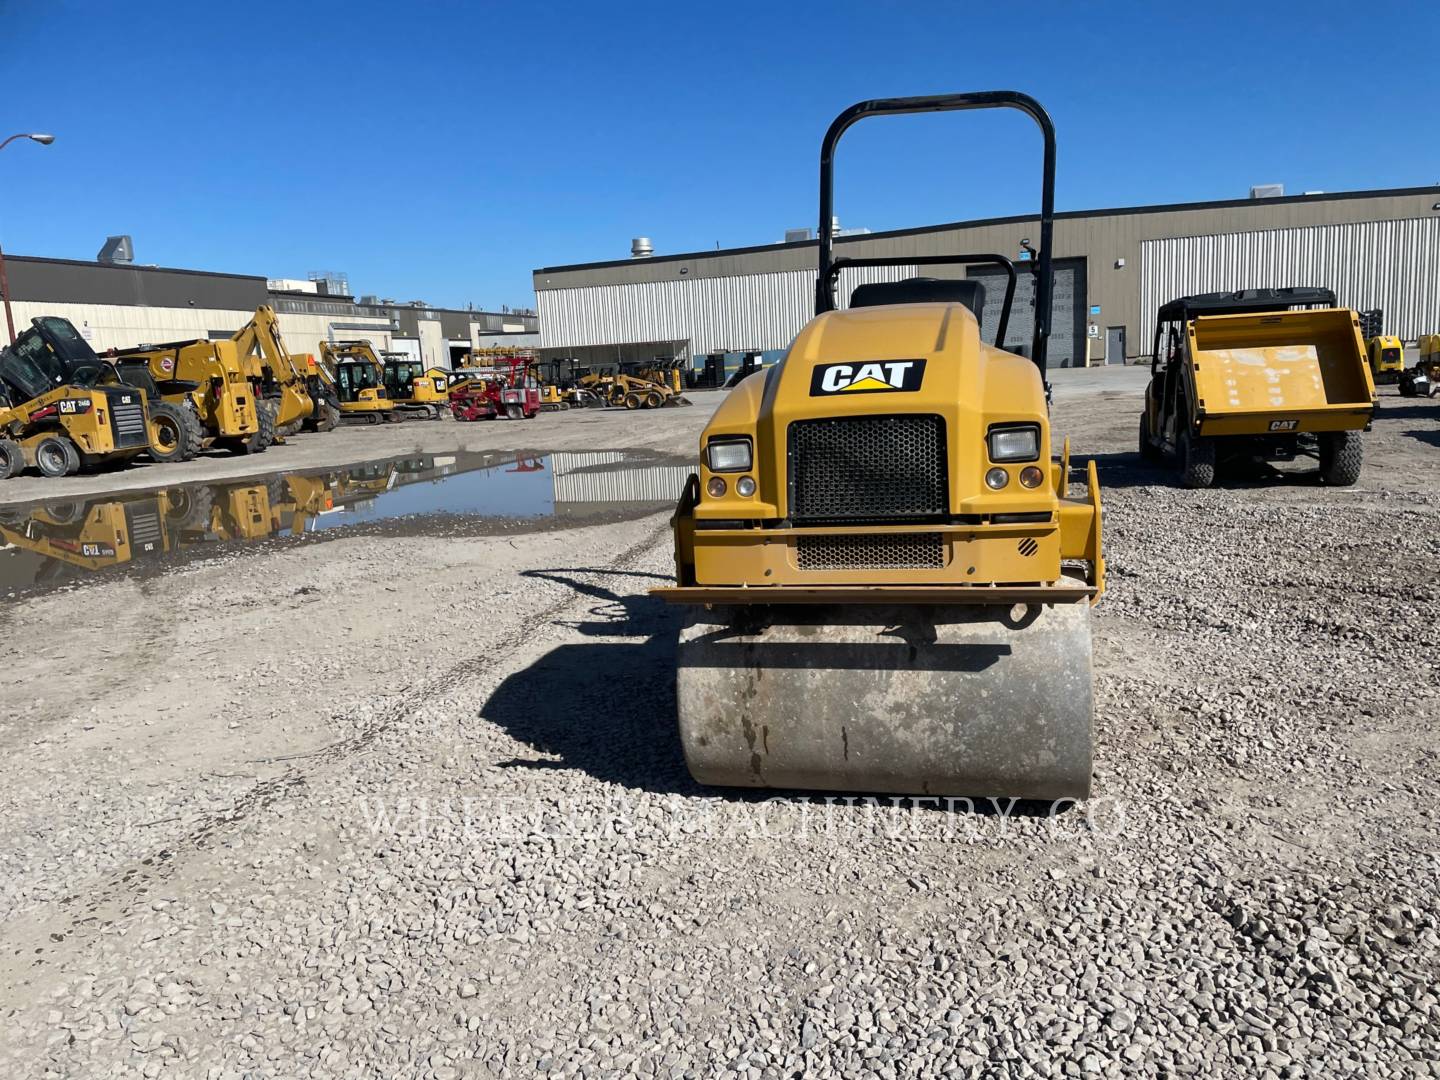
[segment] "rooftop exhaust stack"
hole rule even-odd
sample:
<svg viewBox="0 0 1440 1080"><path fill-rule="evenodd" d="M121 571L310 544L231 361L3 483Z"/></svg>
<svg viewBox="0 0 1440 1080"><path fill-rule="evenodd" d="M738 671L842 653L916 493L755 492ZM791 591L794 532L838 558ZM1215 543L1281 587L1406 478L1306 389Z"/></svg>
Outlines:
<svg viewBox="0 0 1440 1080"><path fill-rule="evenodd" d="M647 237L637 237L632 239L631 252L631 257L635 259L650 258L653 254L653 245L651 239Z"/></svg>
<svg viewBox="0 0 1440 1080"><path fill-rule="evenodd" d="M134 262L132 238L128 235L108 236L96 257L98 262L115 265L128 265Z"/></svg>
<svg viewBox="0 0 1440 1080"><path fill-rule="evenodd" d="M1256 199L1279 198L1285 195L1284 184L1262 184L1250 187L1250 199Z"/></svg>

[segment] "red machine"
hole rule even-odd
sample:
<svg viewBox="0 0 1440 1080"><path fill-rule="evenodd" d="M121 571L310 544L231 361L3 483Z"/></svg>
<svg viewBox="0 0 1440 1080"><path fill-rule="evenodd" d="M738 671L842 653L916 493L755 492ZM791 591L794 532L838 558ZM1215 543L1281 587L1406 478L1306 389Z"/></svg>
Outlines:
<svg viewBox="0 0 1440 1080"><path fill-rule="evenodd" d="M486 357L493 362L484 367L462 368L452 373L449 397L450 408L455 419L463 421L493 419L503 416L509 419L530 419L539 414L541 408L538 382L531 369L533 358L517 355Z"/></svg>

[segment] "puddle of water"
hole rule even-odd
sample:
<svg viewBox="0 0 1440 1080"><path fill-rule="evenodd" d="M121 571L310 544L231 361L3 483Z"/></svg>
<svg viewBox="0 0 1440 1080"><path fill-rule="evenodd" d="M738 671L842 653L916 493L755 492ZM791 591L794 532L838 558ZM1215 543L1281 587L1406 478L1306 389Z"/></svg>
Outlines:
<svg viewBox="0 0 1440 1080"><path fill-rule="evenodd" d="M525 456L463 452L397 457L338 468L114 494L16 508L0 506L0 590L12 594L53 587L92 572L124 567L162 567L184 558L263 539L325 532L351 526L383 526L406 536L445 533L454 522L509 522L535 520L564 527L637 517L672 507L693 467L638 452L612 451Z"/></svg>

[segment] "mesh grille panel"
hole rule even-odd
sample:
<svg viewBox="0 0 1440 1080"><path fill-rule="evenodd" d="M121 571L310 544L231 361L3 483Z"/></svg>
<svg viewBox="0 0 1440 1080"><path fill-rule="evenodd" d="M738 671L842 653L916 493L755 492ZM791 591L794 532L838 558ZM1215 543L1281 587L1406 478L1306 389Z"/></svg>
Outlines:
<svg viewBox="0 0 1440 1080"><path fill-rule="evenodd" d="M796 558L798 568L803 571L889 569L941 569L944 565L944 548L941 535L937 533L894 533L882 534L807 536L797 537Z"/></svg>
<svg viewBox="0 0 1440 1080"><path fill-rule="evenodd" d="M789 468L791 488L791 516L797 520L890 520L941 515L948 513L946 448L944 420L938 416L903 415L805 420L789 424Z"/></svg>

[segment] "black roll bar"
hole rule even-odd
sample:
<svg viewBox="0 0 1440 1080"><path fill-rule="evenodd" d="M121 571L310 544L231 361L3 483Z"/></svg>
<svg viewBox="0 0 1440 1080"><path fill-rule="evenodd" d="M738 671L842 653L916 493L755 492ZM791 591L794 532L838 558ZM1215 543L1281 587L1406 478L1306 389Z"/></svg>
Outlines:
<svg viewBox="0 0 1440 1080"><path fill-rule="evenodd" d="M832 271L838 261L843 265L909 265L971 261L971 256L922 257L858 260L836 260L834 253L833 173L835 149L842 135L859 120L871 116L1011 107L1029 115L1041 130L1043 141L1043 166L1039 245L1036 258L1035 311L1032 359L1041 372L1045 373L1053 287L1052 248L1056 146L1053 122L1043 107L1032 96L1016 91L1000 90L868 100L856 103L838 115L827 130L822 145L820 163L819 261L816 296L816 314L836 309L834 290L837 274ZM1008 323L1008 297L1013 293L1014 275L1012 265L1003 322ZM993 255L975 261L995 261Z"/></svg>

